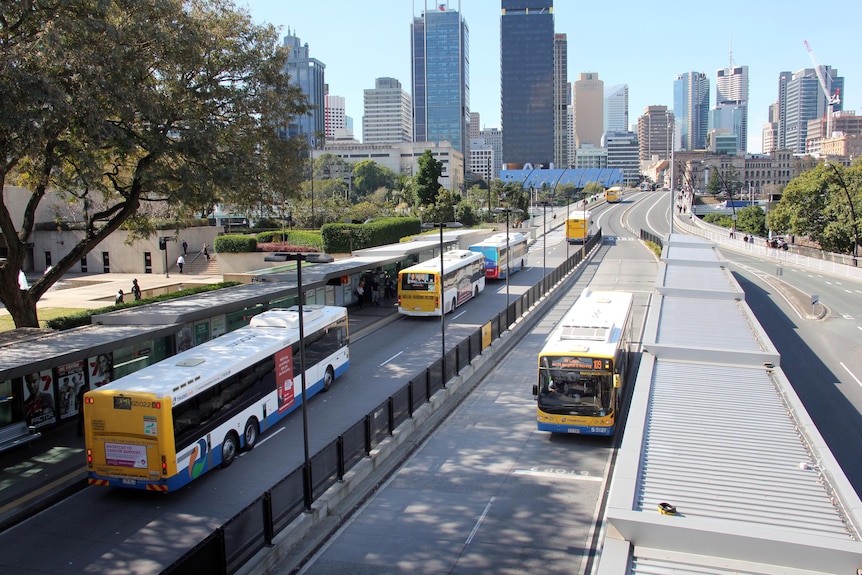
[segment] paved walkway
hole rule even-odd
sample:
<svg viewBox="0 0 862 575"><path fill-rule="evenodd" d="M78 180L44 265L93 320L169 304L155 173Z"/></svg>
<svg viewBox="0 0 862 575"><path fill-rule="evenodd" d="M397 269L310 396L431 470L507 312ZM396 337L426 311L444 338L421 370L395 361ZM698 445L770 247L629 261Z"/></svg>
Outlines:
<svg viewBox="0 0 862 575"><path fill-rule="evenodd" d="M132 301L131 287L133 279L137 279L144 298L179 290L193 286L214 284L222 281L222 275L201 275L170 273L170 276L151 274L112 273L104 274L77 274L71 273L66 275L37 301L37 310L48 308L69 308L94 309L113 305L118 291L123 289L125 301ZM9 314L5 308L0 308L0 314Z"/></svg>

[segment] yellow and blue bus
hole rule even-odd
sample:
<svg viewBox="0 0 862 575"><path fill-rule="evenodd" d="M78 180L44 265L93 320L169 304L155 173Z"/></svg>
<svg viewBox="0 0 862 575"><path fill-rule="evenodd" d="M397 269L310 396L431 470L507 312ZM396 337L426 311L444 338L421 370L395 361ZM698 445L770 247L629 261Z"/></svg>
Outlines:
<svg viewBox="0 0 862 575"><path fill-rule="evenodd" d="M586 288L553 331L538 357L538 384L532 387L537 403L538 430L559 433L612 436L618 419L624 383L628 364L630 317L633 297L631 293L614 291L596 291Z"/></svg>
<svg viewBox="0 0 862 575"><path fill-rule="evenodd" d="M528 240L526 235L522 233L510 233L507 240L507 234L499 233L488 237L476 244L469 246L470 251L477 252L483 254L486 279L503 279L507 276L509 269L514 273L524 268L527 262L527 250Z"/></svg>
<svg viewBox="0 0 862 575"><path fill-rule="evenodd" d="M443 282L440 281L441 263L439 256L400 270L397 285L398 313L411 316L439 316L452 311L457 307L477 296L485 287L484 255L468 250L451 250L443 253Z"/></svg>
<svg viewBox="0 0 862 575"><path fill-rule="evenodd" d="M591 236L590 224L592 223L590 219L592 213L588 210L584 210L577 212L573 212L567 217L565 226L566 240L569 244L580 243L586 243Z"/></svg>
<svg viewBox="0 0 862 575"><path fill-rule="evenodd" d="M623 190L620 186L609 187L605 192L605 196L606 202L611 203L618 203L622 200Z"/></svg>
<svg viewBox="0 0 862 575"><path fill-rule="evenodd" d="M302 404L302 375L298 307L268 310L252 318L251 324L159 362L84 394L84 424L88 479L90 485L115 486L162 492L175 491L215 467L228 467L241 450L252 450L261 434ZM306 399L328 388L349 367L348 322L345 307L306 305L302 311L306 389Z"/></svg>

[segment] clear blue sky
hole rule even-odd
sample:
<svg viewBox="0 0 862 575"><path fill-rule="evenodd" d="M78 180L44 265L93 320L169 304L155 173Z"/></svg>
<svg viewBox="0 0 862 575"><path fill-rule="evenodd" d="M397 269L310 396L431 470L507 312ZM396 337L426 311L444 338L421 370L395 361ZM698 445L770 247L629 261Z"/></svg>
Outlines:
<svg viewBox="0 0 862 575"><path fill-rule="evenodd" d="M862 114L862 28L862 5L854 0L839 0L826 3L792 0L776 3L765 0L726 0L720 3L694 3L680 0L583 2L578 0L554 1L555 32L568 34L568 81L576 80L580 72L597 72L606 85L629 84L629 121L634 124L649 104L673 107L673 81L678 74L690 71L705 72L710 79L710 106L715 104L715 70L729 66L731 55L735 64L749 66L749 152L761 153L761 128L767 119L767 107L777 99L778 73L814 67L802 41L807 40L819 64L833 66L845 80L844 108ZM325 78L331 93L346 98L347 115L353 117L355 135L360 139L363 108L363 90L373 88L377 77L395 77L410 94L410 26L413 16L422 13L424 0L236 0L238 6L247 8L256 22L274 24L285 36L289 27L310 49L310 55L326 65ZM470 30L470 110L479 113L482 127L500 127L500 85L499 54L500 0L460 0L460 10ZM449 0L449 8L458 10L458 0ZM430 10L447 0L427 3Z"/></svg>

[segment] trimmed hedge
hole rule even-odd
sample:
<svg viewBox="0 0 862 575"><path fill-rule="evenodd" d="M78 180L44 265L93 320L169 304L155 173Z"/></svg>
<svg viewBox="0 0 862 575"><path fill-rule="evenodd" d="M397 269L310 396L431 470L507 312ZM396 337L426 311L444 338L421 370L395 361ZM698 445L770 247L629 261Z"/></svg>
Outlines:
<svg viewBox="0 0 862 575"><path fill-rule="evenodd" d="M324 243L320 232L315 230L277 230L261 232L256 235L257 244L268 243L286 243L295 246L302 246L318 250L322 250Z"/></svg>
<svg viewBox="0 0 862 575"><path fill-rule="evenodd" d="M328 253L350 253L351 241L353 250L361 249L396 243L406 236L417 234L421 231L421 221L414 217L390 217L377 219L371 222L363 224L350 224L344 223L324 224L321 228L321 234L323 241L323 252Z"/></svg>
<svg viewBox="0 0 862 575"><path fill-rule="evenodd" d="M224 235L215 237L214 246L215 252L220 253L240 253L255 252L257 248L257 242L254 236L244 235Z"/></svg>
<svg viewBox="0 0 862 575"><path fill-rule="evenodd" d="M48 328L60 331L85 326L92 324L92 316L161 301L165 301L233 286L241 284L238 282L222 282L220 283L193 287L166 294L140 300L127 302L96 309L84 310L73 314L52 319L45 322Z"/></svg>

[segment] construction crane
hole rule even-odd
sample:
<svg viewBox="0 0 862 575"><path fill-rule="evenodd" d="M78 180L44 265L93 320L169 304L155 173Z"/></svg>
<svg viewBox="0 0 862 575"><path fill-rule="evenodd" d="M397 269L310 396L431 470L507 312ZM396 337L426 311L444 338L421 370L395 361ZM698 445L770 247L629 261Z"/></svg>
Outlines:
<svg viewBox="0 0 862 575"><path fill-rule="evenodd" d="M828 102L827 112L826 133L827 138L832 137L832 126L834 107L840 104L840 90L836 89L834 94L830 94L827 86L823 72L816 60L813 52L807 40L803 40L804 44L812 62L820 85Z"/></svg>

